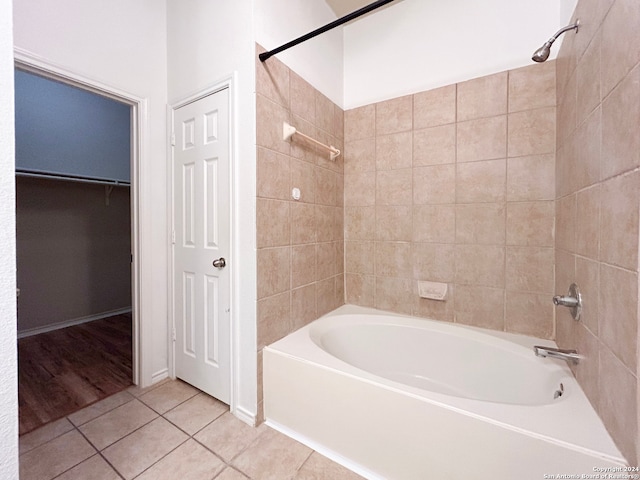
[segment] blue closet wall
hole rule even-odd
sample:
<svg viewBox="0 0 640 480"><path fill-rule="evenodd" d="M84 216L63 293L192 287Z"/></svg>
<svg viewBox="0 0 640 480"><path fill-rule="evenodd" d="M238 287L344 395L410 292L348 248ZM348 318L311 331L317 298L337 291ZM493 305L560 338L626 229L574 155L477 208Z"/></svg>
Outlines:
<svg viewBox="0 0 640 480"><path fill-rule="evenodd" d="M16 170L21 171L49 173L59 175L125 182L130 182L130 160L131 106L64 84L23 71L15 70L16 152Z"/></svg>

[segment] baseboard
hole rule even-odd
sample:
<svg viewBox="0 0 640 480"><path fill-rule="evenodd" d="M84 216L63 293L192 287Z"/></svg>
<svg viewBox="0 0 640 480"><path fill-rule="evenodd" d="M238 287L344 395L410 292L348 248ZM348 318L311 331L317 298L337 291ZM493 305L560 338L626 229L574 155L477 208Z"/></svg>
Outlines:
<svg viewBox="0 0 640 480"><path fill-rule="evenodd" d="M151 381L151 385L153 385L169 377L168 367L163 369L158 371L152 374Z"/></svg>
<svg viewBox="0 0 640 480"><path fill-rule="evenodd" d="M256 415L250 412L244 408L237 405L236 407L232 412L235 417L242 421L250 426L254 427L256 424Z"/></svg>
<svg viewBox="0 0 640 480"><path fill-rule="evenodd" d="M17 337L18 339L64 328L94 321L113 316L132 312L132 307L126 307L128 308L119 309L101 313L55 323L40 327L37 327L17 332Z"/></svg>

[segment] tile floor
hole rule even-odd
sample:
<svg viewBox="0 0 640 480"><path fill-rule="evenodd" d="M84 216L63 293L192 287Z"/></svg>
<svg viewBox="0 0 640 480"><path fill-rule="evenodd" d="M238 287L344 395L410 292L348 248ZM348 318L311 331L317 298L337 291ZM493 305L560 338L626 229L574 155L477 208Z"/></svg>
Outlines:
<svg viewBox="0 0 640 480"><path fill-rule="evenodd" d="M32 432L20 437L20 480L118 480L122 479L159 480L263 480L356 480L362 478L303 445L264 425L257 428L250 427L231 415L227 406L183 382L168 380L147 389L130 388Z"/></svg>

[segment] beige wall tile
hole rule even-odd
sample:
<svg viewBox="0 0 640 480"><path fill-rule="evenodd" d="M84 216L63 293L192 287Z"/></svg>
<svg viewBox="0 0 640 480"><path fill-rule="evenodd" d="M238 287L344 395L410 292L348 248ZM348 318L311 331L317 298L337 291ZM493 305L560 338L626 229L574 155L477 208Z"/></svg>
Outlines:
<svg viewBox="0 0 640 480"><path fill-rule="evenodd" d="M579 334L573 337L576 343L570 348L576 349L582 357L579 364L575 368L574 372L579 383L595 410L599 411L599 381L598 377L599 373L599 353L600 343L595 335L578 323L577 333Z"/></svg>
<svg viewBox="0 0 640 480"><path fill-rule="evenodd" d="M598 106L582 124L578 126L575 137L576 147L575 163L572 163L572 173L569 177L571 186L573 191L592 185L600 180L601 153L601 127L602 129L601 114L602 110Z"/></svg>
<svg viewBox="0 0 640 480"><path fill-rule="evenodd" d="M372 206L368 207L353 207L345 206L344 212L345 220L345 229L344 234L346 240L374 240L376 237L376 207Z"/></svg>
<svg viewBox="0 0 640 480"><path fill-rule="evenodd" d="M555 198L555 154L546 154L544 155L539 155L510 158L507 161L507 176L506 197L508 201L519 201L552 200Z"/></svg>
<svg viewBox="0 0 640 480"><path fill-rule="evenodd" d="M290 184L291 188L288 190L286 200L291 199L291 189L294 188L298 188L301 194L300 201L307 203L315 203L316 193L316 169L311 163L296 159L291 159L290 162L291 167L290 176L291 177Z"/></svg>
<svg viewBox="0 0 640 480"><path fill-rule="evenodd" d="M274 102L263 96L258 94L256 98L256 141L257 145L288 155L290 152L290 143L282 139L282 126L283 122L290 122L290 118L289 111L284 107Z"/></svg>
<svg viewBox="0 0 640 480"><path fill-rule="evenodd" d="M576 256L576 266L575 283L579 286L582 299L582 310L580 320L593 334L599 335L598 319L599 315L599 262ZM560 293L564 294L566 290L562 290Z"/></svg>
<svg viewBox="0 0 640 480"><path fill-rule="evenodd" d="M504 330L504 290L500 288L495 288L471 285L456 285L455 320L458 323L497 330Z"/></svg>
<svg viewBox="0 0 640 480"><path fill-rule="evenodd" d="M345 271L348 273L354 273L368 275L373 275L376 258L375 257L375 251L374 242L346 241L345 244L346 257L345 264Z"/></svg>
<svg viewBox="0 0 640 480"><path fill-rule="evenodd" d="M640 126L640 67L636 67L613 91L604 101L602 105L602 153L601 178L607 178L640 166L640 135L636 134Z"/></svg>
<svg viewBox="0 0 640 480"><path fill-rule="evenodd" d="M258 350L286 336L291 330L291 310L290 312L291 297L290 290L286 292L259 300L257 308L258 323L257 328L257 338Z"/></svg>
<svg viewBox="0 0 640 480"><path fill-rule="evenodd" d="M317 307L316 316L311 321L331 311L337 307L335 297L335 287L336 283L334 278L330 277L316 283L316 309Z"/></svg>
<svg viewBox="0 0 640 480"><path fill-rule="evenodd" d="M506 251L506 288L510 291L518 291L542 293L549 293L553 292L554 286L554 269L553 265L554 257L554 253L553 248L539 247L527 247L509 246Z"/></svg>
<svg viewBox="0 0 640 480"><path fill-rule="evenodd" d="M296 288L303 285L314 282L316 279L316 244L308 244L306 245L299 245L291 247L291 288Z"/></svg>
<svg viewBox="0 0 640 480"><path fill-rule="evenodd" d="M413 242L440 243L454 243L455 239L455 205L417 205L413 207Z"/></svg>
<svg viewBox="0 0 640 480"><path fill-rule="evenodd" d="M554 247L554 239L555 203L552 201L542 201L540 202L507 203L506 222L506 241L507 245Z"/></svg>
<svg viewBox="0 0 640 480"><path fill-rule="evenodd" d="M344 177L345 184L344 197L344 205L350 207L362 207L376 204L376 176L375 172L363 172L361 173L347 173Z"/></svg>
<svg viewBox="0 0 640 480"><path fill-rule="evenodd" d="M555 174L556 178L555 184L556 188L556 197L560 197L568 195L576 191L576 182L572 175L578 163L577 156L576 133L574 132L565 140L564 144L559 146L556 153L556 170Z"/></svg>
<svg viewBox="0 0 640 480"><path fill-rule="evenodd" d="M638 310L638 272L631 272L601 263L600 272L599 307L600 311L599 334L601 339L632 372L636 372L637 362Z"/></svg>
<svg viewBox="0 0 640 480"><path fill-rule="evenodd" d="M413 306L415 302L415 297L413 291L413 283L412 279L375 276L375 308L405 314L412 314Z"/></svg>
<svg viewBox="0 0 640 480"><path fill-rule="evenodd" d="M413 277L413 270L411 250L411 244L407 242L375 242L375 254L374 258L375 268L375 275L380 276L411 278Z"/></svg>
<svg viewBox="0 0 640 480"><path fill-rule="evenodd" d="M484 286L500 288L504 288L505 280L505 248L501 246L475 245L456 245L456 283L459 285Z"/></svg>
<svg viewBox="0 0 640 480"><path fill-rule="evenodd" d="M315 90L310 84L297 74L294 72L290 72L290 79L291 113L298 116L311 123L315 123L316 118Z"/></svg>
<svg viewBox="0 0 640 480"><path fill-rule="evenodd" d="M531 110L509 114L508 127L508 157L553 153L555 150L556 124L556 111L555 107L548 107L539 109Z"/></svg>
<svg viewBox="0 0 640 480"><path fill-rule="evenodd" d="M375 277L372 275L368 276L348 273L345 275L346 279L346 302L349 304L353 304L363 306L373 307L375 302Z"/></svg>
<svg viewBox="0 0 640 480"><path fill-rule="evenodd" d="M505 241L505 207L504 203L485 203L481 204L456 205L456 243L471 244L504 245Z"/></svg>
<svg viewBox="0 0 640 480"><path fill-rule="evenodd" d="M315 243L316 241L316 210L314 204L298 203L291 203L291 244L294 245L298 244Z"/></svg>
<svg viewBox="0 0 640 480"><path fill-rule="evenodd" d="M602 54L601 58L602 78L602 91L603 99L609 93L628 72L640 62L640 37L636 34L640 28L640 3L634 0L617 0L613 4L602 25Z"/></svg>
<svg viewBox="0 0 640 480"><path fill-rule="evenodd" d="M414 280L431 281L449 283L453 282L455 278L455 246L450 244L416 243L412 243L412 253L413 275Z"/></svg>
<svg viewBox="0 0 640 480"><path fill-rule="evenodd" d="M556 247L569 252L575 252L576 220L576 195L570 195L570 196L559 198L556 202Z"/></svg>
<svg viewBox="0 0 640 480"><path fill-rule="evenodd" d="M413 126L413 97L410 95L376 103L376 135L382 135L412 130Z"/></svg>
<svg viewBox="0 0 640 480"><path fill-rule="evenodd" d="M261 248L288 245L290 232L289 207L289 202L277 200L258 198L256 215L257 219L257 247Z"/></svg>
<svg viewBox="0 0 640 480"><path fill-rule="evenodd" d="M507 72L501 72L493 75L485 76L459 83L457 87L457 117L458 121L464 121L478 118L495 116L507 113L507 82L508 76Z"/></svg>
<svg viewBox="0 0 640 480"><path fill-rule="evenodd" d="M412 218L411 214L412 210L412 206L377 206L375 214L375 239L381 241L410 241L413 233Z"/></svg>
<svg viewBox="0 0 640 480"><path fill-rule="evenodd" d="M344 170L345 174L365 172L372 172L376 170L375 161L375 141L371 139L363 139L345 143L344 162Z"/></svg>
<svg viewBox="0 0 640 480"><path fill-rule="evenodd" d="M315 123L318 128L334 136L336 135L334 129L334 105L332 101L318 91L315 91L316 115L316 121Z"/></svg>
<svg viewBox="0 0 640 480"><path fill-rule="evenodd" d="M554 315L553 304L549 294L540 294L506 291L505 320L505 329L511 332L534 336L539 338L552 339L554 334Z"/></svg>
<svg viewBox="0 0 640 480"><path fill-rule="evenodd" d="M601 36L598 34L592 41L578 63L576 73L576 87L577 101L576 106L577 124L582 123L595 108L599 105L601 100L600 83L600 66Z"/></svg>
<svg viewBox="0 0 640 480"><path fill-rule="evenodd" d="M576 214L576 253L594 259L599 259L599 249L600 231L599 227L600 213L600 187L598 185L577 193Z"/></svg>
<svg viewBox="0 0 640 480"><path fill-rule="evenodd" d="M412 168L405 168L407 169L377 171L376 176L376 205L411 205L412 201Z"/></svg>
<svg viewBox="0 0 640 480"><path fill-rule="evenodd" d="M317 242L326 242L333 241L338 239L337 234L338 229L336 223L337 218L334 215L334 210L338 210L338 207L325 206L321 205L315 205L316 225L316 230L317 228L316 239Z"/></svg>
<svg viewBox="0 0 640 480"><path fill-rule="evenodd" d="M570 134L574 132L577 126L577 73L573 71L568 80L564 95L559 95L557 99L557 137L559 142L565 140Z"/></svg>
<svg viewBox="0 0 640 480"><path fill-rule="evenodd" d="M257 254L257 285L258 299L263 298L286 291L290 288L290 247L281 247L279 248L258 249Z"/></svg>
<svg viewBox="0 0 640 480"><path fill-rule="evenodd" d="M428 204L446 204L455 203L456 181L456 168L454 164L437 165L422 167L414 167L413 172L413 205Z"/></svg>
<svg viewBox="0 0 640 480"><path fill-rule="evenodd" d="M555 61L548 61L541 64L536 64L509 71L508 86L508 106L509 112L514 112L545 107L554 107L556 104L556 68Z"/></svg>
<svg viewBox="0 0 640 480"><path fill-rule="evenodd" d="M417 282L414 282L414 294L417 298L414 306L413 315L441 321L452 322L455 320L455 284L448 284L448 287L446 297L444 301L440 301L421 298L418 297Z"/></svg>
<svg viewBox="0 0 640 480"><path fill-rule="evenodd" d="M264 148L257 147L257 183L256 188L258 197L286 200L290 197L290 187L289 182L290 162L289 157Z"/></svg>
<svg viewBox="0 0 640 480"><path fill-rule="evenodd" d="M506 158L507 148L507 117L504 115L462 122L457 123L457 162L465 162L502 158Z"/></svg>
<svg viewBox="0 0 640 480"><path fill-rule="evenodd" d="M420 130L414 130L413 135L413 166L419 166L455 163L456 159L456 124L447 124L449 125L437 126Z"/></svg>
<svg viewBox="0 0 640 480"><path fill-rule="evenodd" d="M457 164L456 187L456 198L458 203L489 202L497 202L504 201L505 197L506 173L506 160L492 160Z"/></svg>
<svg viewBox="0 0 640 480"><path fill-rule="evenodd" d="M300 328L306 325L312 321L318 318L316 300L316 284L314 283L291 290L291 315L292 331Z"/></svg>
<svg viewBox="0 0 640 480"><path fill-rule="evenodd" d="M328 242L326 243L320 243L316 244L316 260L317 268L316 281L325 280L325 279L333 276L338 273L343 273L336 271L336 242Z"/></svg>
<svg viewBox="0 0 640 480"><path fill-rule="evenodd" d="M288 108L290 99L290 72L287 66L283 64L278 58L272 58L273 61L267 62L260 62L256 54L256 90L258 94L262 95L270 100ZM261 53L265 51L262 46L258 46L257 53Z"/></svg>
<svg viewBox="0 0 640 480"><path fill-rule="evenodd" d="M337 181L336 179L338 174L336 172L320 167L315 167L315 182L316 180L315 192L316 196L315 201L316 204L336 206L337 204L337 194L336 189Z"/></svg>
<svg viewBox="0 0 640 480"><path fill-rule="evenodd" d="M419 129L453 123L456 121L456 84L443 87L415 94L413 95L413 129Z"/></svg>
<svg viewBox="0 0 640 480"><path fill-rule="evenodd" d="M576 262L575 255L556 249L555 254L555 293L564 295L568 290L571 283L575 283L576 279L576 271L575 264Z"/></svg>
<svg viewBox="0 0 640 480"><path fill-rule="evenodd" d="M345 142L351 142L357 140L374 137L376 134L376 106L373 104L345 111L344 114L344 134Z"/></svg>
<svg viewBox="0 0 640 480"><path fill-rule="evenodd" d="M600 260L634 270L638 270L638 234L639 228L638 207L640 203L640 172L635 172L630 174L610 179L602 184L600 238Z"/></svg>
<svg viewBox="0 0 640 480"><path fill-rule="evenodd" d="M599 390L599 413L618 447L631 465L636 465L638 461L636 457L637 452L636 448L638 440L635 433L638 429L637 420L637 379L618 359L607 347L601 344L600 351Z"/></svg>
<svg viewBox="0 0 640 480"><path fill-rule="evenodd" d="M412 167L412 142L413 136L411 131L379 136L376 139L376 170L386 170Z"/></svg>

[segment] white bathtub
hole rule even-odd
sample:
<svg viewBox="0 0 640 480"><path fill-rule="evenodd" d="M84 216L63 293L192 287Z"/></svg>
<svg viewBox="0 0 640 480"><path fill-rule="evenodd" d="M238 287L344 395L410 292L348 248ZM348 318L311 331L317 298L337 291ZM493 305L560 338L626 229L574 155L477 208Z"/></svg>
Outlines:
<svg viewBox="0 0 640 480"><path fill-rule="evenodd" d="M344 306L264 349L264 406L267 423L370 479L487 479L498 480L558 478L558 474L573 475L594 474L596 468L624 466L625 462L564 361L535 357L532 347L535 343L554 347L552 342L529 337L402 316L354 306Z"/></svg>

